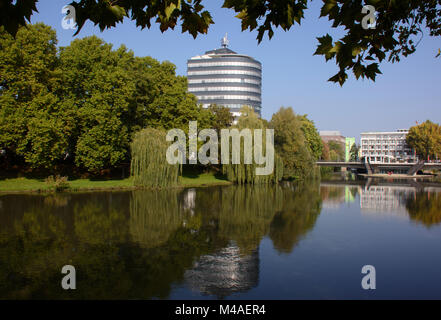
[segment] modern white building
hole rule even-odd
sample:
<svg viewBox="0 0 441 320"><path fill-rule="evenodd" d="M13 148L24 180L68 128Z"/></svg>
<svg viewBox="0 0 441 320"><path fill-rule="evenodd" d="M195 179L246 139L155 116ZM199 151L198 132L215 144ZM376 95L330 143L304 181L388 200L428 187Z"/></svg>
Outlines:
<svg viewBox="0 0 441 320"><path fill-rule="evenodd" d="M372 163L412 163L418 161L414 151L406 144L406 137L409 131L405 129L401 129L394 132L371 132L361 133L361 157L367 159Z"/></svg>
<svg viewBox="0 0 441 320"><path fill-rule="evenodd" d="M222 40L222 48L209 51L202 55L196 56L188 60L187 65L188 91L194 94L203 107L207 107L211 104L221 105L229 108L235 117L240 115L240 108L245 105L252 107L257 114L261 115L261 97L262 75L262 66L260 62L249 56L236 53L228 48L228 40L226 35Z"/></svg>

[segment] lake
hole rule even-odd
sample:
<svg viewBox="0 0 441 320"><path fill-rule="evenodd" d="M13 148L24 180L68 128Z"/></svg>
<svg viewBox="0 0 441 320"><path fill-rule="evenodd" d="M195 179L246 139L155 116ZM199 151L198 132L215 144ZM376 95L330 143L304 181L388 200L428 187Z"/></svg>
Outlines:
<svg viewBox="0 0 441 320"><path fill-rule="evenodd" d="M224 186L153 191L95 192L42 195L37 194L0 195L0 299L414 299L441 299L441 184L433 182L369 180L337 181L286 183L276 186ZM73 265L76 271L76 290L63 290L60 283L64 276L61 272L63 265ZM376 290L364 290L361 285L364 275L361 271L366 264L375 267Z"/></svg>

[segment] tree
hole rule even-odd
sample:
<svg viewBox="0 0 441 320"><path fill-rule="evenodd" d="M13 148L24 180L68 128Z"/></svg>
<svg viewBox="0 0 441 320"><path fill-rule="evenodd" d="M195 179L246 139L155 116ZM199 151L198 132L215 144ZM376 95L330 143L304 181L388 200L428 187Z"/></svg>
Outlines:
<svg viewBox="0 0 441 320"><path fill-rule="evenodd" d="M214 128L218 132L218 136L220 134L220 130L226 128L230 127L233 124L234 118L229 108L223 106L219 106L215 104L211 104L208 109L214 116L212 126L213 130Z"/></svg>
<svg viewBox="0 0 441 320"><path fill-rule="evenodd" d="M416 37L423 34L423 28L427 29L430 36L437 37L441 36L441 4L439 0L365 0L346 1L342 0L324 0L319 17L327 17L332 23L332 27L343 33L341 38L335 42L329 34L318 38L319 43L315 54L324 56L326 60L334 59L340 71L328 80L343 84L348 76L347 72L352 71L357 79L366 78L375 81L376 75L380 74L379 65L386 57L391 62L396 62L414 52L420 40ZM214 22L209 12L205 10L201 0L160 0L156 1L138 0L78 0L71 3L75 10L78 27L77 34L88 19L101 29L114 27L126 17L136 22L137 27L150 28L152 18L158 23L161 31L175 28L179 23L183 32L188 32L194 37L208 32L208 28ZM282 0L278 1L260 0L224 0L223 7L235 11L242 24L242 30L257 30L257 41L261 42L265 34L271 39L274 34L274 29L279 27L286 31L290 30L296 23L300 25L309 4L308 0ZM36 9L36 0L25 0L19 1L7 0L0 3L0 26L4 26L14 36L20 25L24 25ZM374 5L376 12L376 29L363 29L362 21L367 15L361 12L364 5Z"/></svg>
<svg viewBox="0 0 441 320"><path fill-rule="evenodd" d="M355 144L353 144L350 150L350 161L358 161L359 157L359 153L360 147Z"/></svg>
<svg viewBox="0 0 441 320"><path fill-rule="evenodd" d="M0 145L10 153L20 156L32 167L48 167L52 166L64 157L68 145L69 127L66 115L66 110L55 93L59 86L61 75L58 65L55 31L41 23L18 30L15 39L0 27L0 72L1 76L0 85Z"/></svg>
<svg viewBox="0 0 441 320"><path fill-rule="evenodd" d="M166 157L166 153L170 143L166 141L166 130L147 128L136 133L131 145L131 150L132 154L131 161L131 173L134 178L134 183L136 186L151 187L165 187L177 185L179 170L179 165L172 165L167 162Z"/></svg>
<svg viewBox="0 0 441 320"><path fill-rule="evenodd" d="M295 114L291 107L286 108L281 107L277 113L273 114L272 118L270 122L270 127L274 129L274 140L276 152L279 154L282 159L284 166L283 174L285 179L302 179L311 175L314 164L314 160L309 150L305 137L301 128L302 126L301 122Z"/></svg>
<svg viewBox="0 0 441 320"><path fill-rule="evenodd" d="M328 144L322 140L323 148L321 159L321 160L328 161L330 160L330 150Z"/></svg>
<svg viewBox="0 0 441 320"><path fill-rule="evenodd" d="M130 161L130 143L135 133L147 126L166 129L179 128L188 131L188 121L196 120L200 129L211 127L214 114L198 105L195 96L187 92L187 78L175 74L176 67L170 62L160 62L150 57L136 57L124 45L114 51L111 45L94 36L75 40L68 46L56 49L57 40L55 31L42 23L20 28L14 38L0 27L0 75L0 145L9 157L34 169L46 168L56 172L60 165L74 165L83 170L98 174L101 170L114 168Z"/></svg>
<svg viewBox="0 0 441 320"><path fill-rule="evenodd" d="M335 141L329 141L328 143L330 158L331 161L343 161L345 158L345 153L343 144L339 142Z"/></svg>
<svg viewBox="0 0 441 320"><path fill-rule="evenodd" d="M410 128L409 132L406 138L407 144L416 151L417 155L422 159L435 158L441 155L441 126L428 120L427 121L419 125L414 126Z"/></svg>
<svg viewBox="0 0 441 320"><path fill-rule="evenodd" d="M240 164L222 164L222 170L224 174L226 174L228 180L240 184L270 184L279 182L283 176L283 163L282 158L278 155L276 149L274 153L274 164L273 173L266 175L256 175L256 168L264 166L254 163L255 159L253 155L253 164L245 164L244 162L245 155L243 139L240 139ZM240 131L244 129L249 129L252 136L254 135L254 129L262 129L262 152L265 152L267 146L266 143L266 130L265 122L255 113L253 108L249 106L243 106L240 111L241 114L236 125L232 128ZM253 148L256 148L256 142L253 137Z"/></svg>
<svg viewBox="0 0 441 320"><path fill-rule="evenodd" d="M297 116L301 122L301 128L303 132L306 139L307 145L312 156L317 160L321 157L323 149L323 145L322 140L319 133L312 120L308 120L307 115Z"/></svg>

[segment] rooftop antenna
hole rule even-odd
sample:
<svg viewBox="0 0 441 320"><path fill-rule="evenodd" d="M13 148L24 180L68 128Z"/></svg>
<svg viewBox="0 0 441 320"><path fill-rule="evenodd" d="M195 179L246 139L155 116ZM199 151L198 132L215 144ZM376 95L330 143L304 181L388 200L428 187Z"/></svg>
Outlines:
<svg viewBox="0 0 441 320"><path fill-rule="evenodd" d="M224 37L222 39L221 44L223 48L227 48L229 44L229 41L227 36L228 36L227 32Z"/></svg>

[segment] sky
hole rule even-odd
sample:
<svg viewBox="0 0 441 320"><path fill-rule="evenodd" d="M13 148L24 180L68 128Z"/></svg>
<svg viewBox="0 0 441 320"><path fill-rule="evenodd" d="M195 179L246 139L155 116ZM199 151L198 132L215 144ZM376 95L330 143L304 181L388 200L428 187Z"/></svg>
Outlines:
<svg viewBox="0 0 441 320"><path fill-rule="evenodd" d="M378 131L394 131L398 129L405 129L429 119L434 122L441 123L441 58L434 58L441 45L441 40L430 37L426 32L415 53L395 64L384 62L379 66L383 74L378 76L375 82L368 80L358 80L351 74L343 87L326 80L339 71L333 60L326 63L322 56L314 56L319 37L328 33L333 37L339 35L339 30L332 29L327 18L319 18L321 1L312 1L301 26L295 25L288 33L278 28L270 41L267 37L258 45L256 31L241 31L240 20L236 18L233 10L221 8L223 0L205 0L203 3L214 19L215 24L210 27L207 35L200 35L195 39L187 33L183 34L180 27L161 33L157 24L153 23L151 29L142 30L127 18L115 28L102 31L89 20L77 36L73 37L75 30L66 30L62 28L61 21L63 17L62 8L71 0L39 0L36 13L31 17L31 23L42 22L57 30L58 46L68 46L73 39L95 35L114 45L115 49L123 44L137 56L150 56L161 61L167 60L175 64L178 75L186 75L186 63L189 58L220 47L221 38L227 33L230 41L229 48L241 54L249 55L260 61L263 66L262 101L262 117L269 120L273 114L282 106L291 106L297 114L307 114L310 119L314 121L319 130L338 130L345 136L359 138L361 132Z"/></svg>

